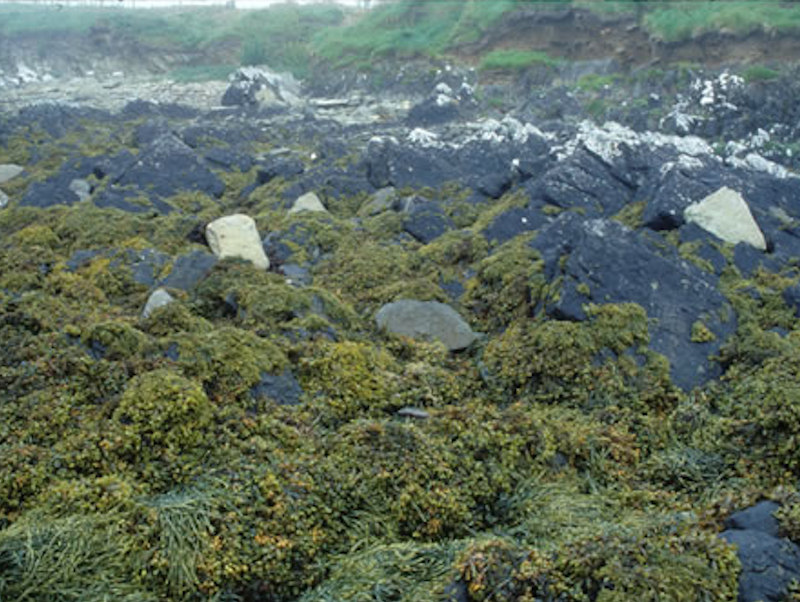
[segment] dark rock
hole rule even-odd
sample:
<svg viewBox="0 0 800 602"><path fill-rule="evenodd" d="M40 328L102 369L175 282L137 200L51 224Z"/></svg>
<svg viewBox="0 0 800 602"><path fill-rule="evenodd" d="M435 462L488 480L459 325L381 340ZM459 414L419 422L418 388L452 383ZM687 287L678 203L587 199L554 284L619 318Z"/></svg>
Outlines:
<svg viewBox="0 0 800 602"><path fill-rule="evenodd" d="M167 121L161 116L149 119L135 128L133 134L133 142L139 148L143 148L152 143L166 132L171 132Z"/></svg>
<svg viewBox="0 0 800 602"><path fill-rule="evenodd" d="M425 99L411 108L407 117L406 122L410 127L424 127L441 124L456 120L460 117L460 113L458 101L445 95L441 95Z"/></svg>
<svg viewBox="0 0 800 602"><path fill-rule="evenodd" d="M762 532L774 537L779 537L779 522L773 515L781 506L775 502L766 500L751 507L733 514L725 521L725 529L748 530L748 529Z"/></svg>
<svg viewBox="0 0 800 602"><path fill-rule="evenodd" d="M90 264L96 257L103 255L103 251L99 250L76 250L66 262L67 270L75 271Z"/></svg>
<svg viewBox="0 0 800 602"><path fill-rule="evenodd" d="M287 367L282 374L275 375L262 373L260 380L250 391L251 397L256 401L273 401L279 405L297 405L304 393L303 389L292 372Z"/></svg>
<svg viewBox="0 0 800 602"><path fill-rule="evenodd" d="M743 277L749 278L761 267L774 271L778 271L779 267L770 257L761 251L746 243L740 243L734 246L734 255L733 262Z"/></svg>
<svg viewBox="0 0 800 602"><path fill-rule="evenodd" d="M283 264L281 267L281 272L294 284L302 286L309 286L312 282L312 277L308 268L295 264Z"/></svg>
<svg viewBox="0 0 800 602"><path fill-rule="evenodd" d="M436 203L430 202L424 204L415 206L408 214L403 224L404 230L410 234L421 243L428 244L454 227L453 222Z"/></svg>
<svg viewBox="0 0 800 602"><path fill-rule="evenodd" d="M585 150L579 150L563 161L558 163L537 180L530 180L525 186L531 200L536 203L554 205L563 209L582 210L586 216L611 216L618 212L633 199L635 188L612 172L608 165Z"/></svg>
<svg viewBox="0 0 800 602"><path fill-rule="evenodd" d="M155 195L166 198L182 191L200 191L210 196L219 197L224 191L225 185L199 158L194 151L171 133L165 133L157 138L140 153L138 160L125 171L114 183L121 187L130 186L138 188L149 195Z"/></svg>
<svg viewBox="0 0 800 602"><path fill-rule="evenodd" d="M262 185L267 183L276 178L282 178L288 181L304 173L305 167L301 160L294 158L276 158L265 163L263 167L258 170L257 175L257 184Z"/></svg>
<svg viewBox="0 0 800 602"><path fill-rule="evenodd" d="M785 599L790 584L793 580L800 579L800 547L786 539L779 539L763 532L751 530L728 530L721 533L720 537L737 547L737 555L742 566L742 570L739 580L739 602L778 602Z"/></svg>
<svg viewBox="0 0 800 602"><path fill-rule="evenodd" d="M672 381L686 391L722 373L720 367L707 358L719 352L721 346L736 329L735 317L723 322L719 315L734 315L733 310L718 289L718 278L681 259L675 251L663 250L646 236L631 231L615 221L600 219L585 219L574 214L565 214L543 229L532 244L545 261L545 273L548 279L563 278L560 298L545 308L549 315L558 319L586 320L583 304L632 302L642 306L652 321L650 347L670 360ZM715 341L697 343L691 341L692 326L700 319L715 336Z"/></svg>
<svg viewBox="0 0 800 602"><path fill-rule="evenodd" d="M784 301L789 307L794 309L794 313L795 317L800 318L800 283L796 283L788 287L784 290L782 295Z"/></svg>
<svg viewBox="0 0 800 602"><path fill-rule="evenodd" d="M161 281L160 286L185 290L191 290L207 275L219 260L212 254L201 250L197 250L181 256L176 259L169 275Z"/></svg>
<svg viewBox="0 0 800 602"><path fill-rule="evenodd" d="M128 249L123 252L121 256L110 264L110 268L119 265L126 265L131 271L133 280L138 284L150 287L154 286L161 271L170 259L169 255L160 252L154 249L150 249L136 250Z"/></svg>
<svg viewBox="0 0 800 602"><path fill-rule="evenodd" d="M91 161L83 158L76 158L66 161L55 175L41 182L33 182L28 188L19 205L40 208L45 208L57 205L72 205L82 200L74 189L73 182L77 180L82 180L90 176L93 171L93 165Z"/></svg>
<svg viewBox="0 0 800 602"><path fill-rule="evenodd" d="M459 579L449 584L444 590L445 602L470 602L470 597L467 585L465 582Z"/></svg>
<svg viewBox="0 0 800 602"><path fill-rule="evenodd" d="M497 216L486 229L482 232L488 241L492 242L499 245L521 234L536 230L545 224L549 222L548 217L538 208L526 207L528 208L513 208L506 211Z"/></svg>
<svg viewBox="0 0 800 602"><path fill-rule="evenodd" d="M246 153L231 148L219 147L214 147L204 154L204 158L210 165L220 167L228 171L237 170L241 172L246 172L253 166L254 162L252 158Z"/></svg>

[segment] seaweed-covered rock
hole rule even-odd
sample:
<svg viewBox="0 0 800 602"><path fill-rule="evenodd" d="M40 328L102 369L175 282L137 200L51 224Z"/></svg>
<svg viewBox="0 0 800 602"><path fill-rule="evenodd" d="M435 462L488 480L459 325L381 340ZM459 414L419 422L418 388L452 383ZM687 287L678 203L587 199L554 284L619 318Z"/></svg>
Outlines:
<svg viewBox="0 0 800 602"><path fill-rule="evenodd" d="M121 187L131 186L144 192L166 198L182 191L200 191L212 197L220 197L224 191L225 185L204 163L191 148L170 132L165 132L151 141L140 153L136 162L129 166L121 176L113 183Z"/></svg>
<svg viewBox="0 0 800 602"><path fill-rule="evenodd" d="M546 306L548 314L561 319L586 320L584 304L632 302L642 306L653 321L650 347L669 359L673 381L685 390L700 385L721 373L720 367L708 359L710 355L717 354L721 346L735 330L736 322L731 306L719 290L716 277L683 260L673 251L663 251L644 235L633 232L616 222L602 219L583 219L574 214L567 214L545 227L531 245L542 254L548 279L559 278L563 280L559 297ZM693 330L700 321L710 334L700 341Z"/></svg>
<svg viewBox="0 0 800 602"><path fill-rule="evenodd" d="M271 374L263 373L258 383L250 389L250 393L255 401L271 400L280 405L295 405L299 403L300 399L304 392L293 373L288 368L279 374Z"/></svg>
<svg viewBox="0 0 800 602"><path fill-rule="evenodd" d="M478 336L455 310L446 304L435 302L424 302L412 300L401 300L381 306L375 317L378 327L383 328L392 333L415 338L434 339L442 342L449 350L454 351L466 348L476 340Z"/></svg>
<svg viewBox="0 0 800 602"><path fill-rule="evenodd" d="M415 204L405 217L403 225L404 230L416 239L423 244L427 244L440 237L453 227L454 223L438 204L434 202Z"/></svg>
<svg viewBox="0 0 800 602"><path fill-rule="evenodd" d="M269 260L264 251L255 222L252 217L242 214L236 214L216 219L207 225L205 232L206 238L211 249L218 258L236 257L249 261L257 268L267 270L270 265Z"/></svg>

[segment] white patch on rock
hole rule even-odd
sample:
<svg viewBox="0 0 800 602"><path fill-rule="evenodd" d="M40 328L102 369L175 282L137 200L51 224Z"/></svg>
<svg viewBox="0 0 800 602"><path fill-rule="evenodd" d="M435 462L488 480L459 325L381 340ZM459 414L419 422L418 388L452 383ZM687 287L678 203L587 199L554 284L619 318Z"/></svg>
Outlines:
<svg viewBox="0 0 800 602"><path fill-rule="evenodd" d="M798 177L790 172L784 167L767 159L756 153L748 153L743 159L735 156L726 158L726 163L734 167L745 168L766 173L776 178L781 179L794 178Z"/></svg>
<svg viewBox="0 0 800 602"><path fill-rule="evenodd" d="M142 312L142 318L147 319L157 309L167 305L175 300L164 288L158 288L151 293Z"/></svg>
<svg viewBox="0 0 800 602"><path fill-rule="evenodd" d="M265 270L269 268L270 263L264 251L255 222L252 217L242 214L234 214L229 216L222 217L208 224L206 228L206 239L212 251L218 258L237 257L250 261L258 268Z"/></svg>
<svg viewBox="0 0 800 602"><path fill-rule="evenodd" d="M428 130L421 128L416 128L408 134L408 141L419 146L437 148L442 145L438 138L437 134Z"/></svg>
<svg viewBox="0 0 800 602"><path fill-rule="evenodd" d="M327 210L315 192L309 192L297 198L293 205L288 212L290 214L294 214L306 211L307 212L327 212Z"/></svg>
<svg viewBox="0 0 800 602"><path fill-rule="evenodd" d="M765 251L767 246L763 233L753 217L745 200L738 192L726 187L723 187L702 200L687 207L683 214L687 222L694 223L723 240L735 244L744 242L760 250Z"/></svg>

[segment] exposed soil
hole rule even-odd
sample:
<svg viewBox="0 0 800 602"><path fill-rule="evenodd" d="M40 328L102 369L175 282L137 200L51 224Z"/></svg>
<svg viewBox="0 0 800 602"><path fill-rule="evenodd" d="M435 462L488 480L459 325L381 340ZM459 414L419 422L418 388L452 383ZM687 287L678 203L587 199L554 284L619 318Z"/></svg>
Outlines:
<svg viewBox="0 0 800 602"><path fill-rule="evenodd" d="M667 43L653 38L640 25L638 16L634 14L601 14L581 9L570 8L549 11L535 10L516 12L505 19L479 42L461 48L459 54L467 59L473 59L490 50L501 48L521 48L545 52L551 56L574 60L614 59L624 68L630 69L652 64L665 64L682 61L696 63L712 67L727 65L795 61L800 59L800 37L775 33L755 33L744 36L723 32L710 32L679 43Z"/></svg>

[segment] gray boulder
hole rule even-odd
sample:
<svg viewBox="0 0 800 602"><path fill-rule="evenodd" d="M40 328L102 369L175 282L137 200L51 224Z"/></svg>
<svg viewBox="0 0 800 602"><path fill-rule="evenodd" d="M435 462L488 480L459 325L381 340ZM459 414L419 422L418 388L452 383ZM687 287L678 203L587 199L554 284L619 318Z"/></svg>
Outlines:
<svg viewBox="0 0 800 602"><path fill-rule="evenodd" d="M441 341L449 350L454 351L466 348L476 340L479 335L472 331L470 327L452 307L438 302L424 302L413 300L401 300L383 305L377 313L375 318L378 327L392 333L414 338Z"/></svg>
<svg viewBox="0 0 800 602"><path fill-rule="evenodd" d="M296 106L302 104L300 84L291 74L274 72L264 67L249 66L238 69L231 77L231 83L224 94L221 102L223 106Z"/></svg>
<svg viewBox="0 0 800 602"><path fill-rule="evenodd" d="M728 530L721 533L720 537L737 547L737 555L742 566L742 571L739 578L739 602L778 602L785 599L791 582L800 578L800 547L787 539L781 539L754 529Z"/></svg>

